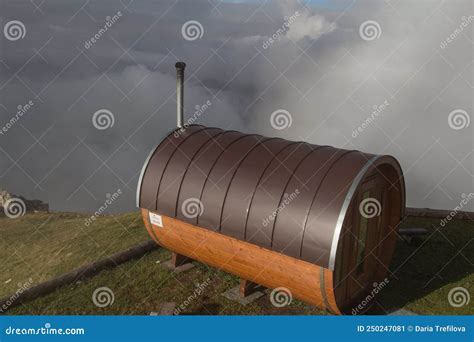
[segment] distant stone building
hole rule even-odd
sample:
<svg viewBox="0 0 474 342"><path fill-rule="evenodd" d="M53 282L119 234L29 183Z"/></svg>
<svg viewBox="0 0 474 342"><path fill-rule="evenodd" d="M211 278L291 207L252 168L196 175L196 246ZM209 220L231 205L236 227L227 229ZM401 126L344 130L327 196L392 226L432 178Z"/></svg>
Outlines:
<svg viewBox="0 0 474 342"><path fill-rule="evenodd" d="M14 206L15 217L22 215L27 212L49 212L49 204L45 203L40 200L29 200L21 196L14 195L4 190L0 190L0 216L3 216L7 214L7 210L14 210L11 208L6 208L7 205Z"/></svg>

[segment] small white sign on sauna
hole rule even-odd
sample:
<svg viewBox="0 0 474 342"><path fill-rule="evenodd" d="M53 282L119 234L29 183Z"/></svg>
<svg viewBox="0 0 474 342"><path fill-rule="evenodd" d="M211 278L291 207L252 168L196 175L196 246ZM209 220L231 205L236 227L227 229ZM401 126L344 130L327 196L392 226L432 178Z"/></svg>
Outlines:
<svg viewBox="0 0 474 342"><path fill-rule="evenodd" d="M150 223L153 225L160 226L158 227L163 227L163 223L161 215L160 215L150 212L149 215Z"/></svg>

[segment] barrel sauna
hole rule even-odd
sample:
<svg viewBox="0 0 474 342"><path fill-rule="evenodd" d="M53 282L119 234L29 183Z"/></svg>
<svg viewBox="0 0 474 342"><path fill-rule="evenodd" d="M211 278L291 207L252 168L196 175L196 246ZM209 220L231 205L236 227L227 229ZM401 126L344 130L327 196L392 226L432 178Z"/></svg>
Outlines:
<svg viewBox="0 0 474 342"><path fill-rule="evenodd" d="M392 157L286 140L195 125L175 129L162 140L146 161L139 179L137 194L137 205L141 210L145 225L151 237L160 245L174 252L228 272L269 288L286 287L294 297L335 314L348 314L369 295L373 294L374 286L385 279L397 239L397 231L405 206L405 186L400 164ZM357 313L368 308L372 301Z"/></svg>

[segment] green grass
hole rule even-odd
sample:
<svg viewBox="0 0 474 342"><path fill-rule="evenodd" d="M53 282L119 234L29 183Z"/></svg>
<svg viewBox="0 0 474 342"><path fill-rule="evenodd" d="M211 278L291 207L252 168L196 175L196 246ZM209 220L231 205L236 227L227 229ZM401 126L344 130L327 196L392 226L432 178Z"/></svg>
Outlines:
<svg viewBox="0 0 474 342"><path fill-rule="evenodd" d="M108 216L100 217L87 227L85 223L87 216L69 213L34 213L15 219L0 216L0 298L16 291L19 285L23 284L31 278L34 285L45 281L75 268L135 245L149 238L144 227L139 213L131 213L114 216Z"/></svg>
<svg viewBox="0 0 474 342"><path fill-rule="evenodd" d="M178 274L174 274L160 265L170 258L170 253L162 248L150 253L141 259L131 261L112 270L104 271L97 276L86 281L63 288L51 294L10 310L8 314L64 314L68 315L85 314L113 315L118 314L145 315L159 311L160 304L166 302L174 302L179 305L184 303L194 292L198 283L204 283L209 277L210 283L195 300L190 300L182 314L190 315L239 314L320 314L322 311L297 301L281 310L272 306L267 295L246 307L225 298L221 293L239 284L238 278L198 263L192 270ZM111 289L114 295L114 301L112 305L100 309L93 304L92 297L95 289L100 287L107 287Z"/></svg>
<svg viewBox="0 0 474 342"><path fill-rule="evenodd" d="M426 227L429 231L429 236L422 241L420 246L410 245L400 242L397 247L391 269L395 276L390 280L389 286L383 290L379 299L385 309L402 306L416 313L431 315L450 315L457 314L470 315L474 314L474 222L465 220L452 221L444 227L436 230L440 223L440 219L416 218L410 218L403 225L407 227ZM456 287L464 287L470 294L471 299L469 304L457 308L450 305L448 299L449 291Z"/></svg>
<svg viewBox="0 0 474 342"><path fill-rule="evenodd" d="M162 263L170 258L170 253L162 248L141 258L123 264L114 269L105 271L92 278L60 289L51 294L11 309L8 314L148 314L158 311L162 302L174 302L182 305L194 293L196 286L210 279L210 283L197 298L190 301L181 314L223 314L234 315L277 314L300 315L326 313L296 300L289 306L278 308L272 306L267 295L245 307L223 297L222 293L238 284L238 278L196 262L192 270L175 275L163 267ZM399 242L391 268L393 274L388 285L380 294L371 313L380 314L401 307L420 314L474 314L474 222L454 220L440 230L435 230L439 223L439 219L410 218L402 225L406 227L425 227L431 232L421 245L409 245L404 242ZM89 242L90 238L83 234L69 241L77 244L71 257L69 261L58 262L57 266L50 263L47 272L50 276L95 259L102 254L109 254L147 238L138 214L127 214L114 217L122 224L117 224L113 218L104 218L90 234L95 233L98 240L102 241L101 248ZM448 294L451 289L459 286L466 288L472 297L470 304L457 308L449 305ZM115 295L113 304L104 308L95 307L92 300L94 290L100 287L109 287ZM42 256L43 250L38 243L37 250L31 253L30 262L41 264L40 257L50 261L55 252L49 251L47 256ZM121 234L112 234L123 225L131 232L123 232L121 241L116 241L112 238ZM61 240L51 236L45 243L55 239L58 252ZM10 263L7 269L21 267L21 263L12 267ZM29 277L28 271L22 270L23 277ZM58 217L57 226L64 226ZM31 215L22 219L27 220L35 216ZM105 230L101 234L96 230ZM78 241L80 236L84 241Z"/></svg>

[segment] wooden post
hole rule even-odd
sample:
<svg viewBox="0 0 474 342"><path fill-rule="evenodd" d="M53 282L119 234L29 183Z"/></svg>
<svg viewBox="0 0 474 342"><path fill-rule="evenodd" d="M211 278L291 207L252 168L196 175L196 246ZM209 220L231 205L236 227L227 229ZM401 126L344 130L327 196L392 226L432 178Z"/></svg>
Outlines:
<svg viewBox="0 0 474 342"><path fill-rule="evenodd" d="M261 286L257 284L248 280L240 278L240 285L239 292L241 297L246 297L252 294L257 291L258 291L258 287Z"/></svg>
<svg viewBox="0 0 474 342"><path fill-rule="evenodd" d="M191 262L191 259L183 255L173 252L172 251L172 255L171 264L174 268L187 264Z"/></svg>

